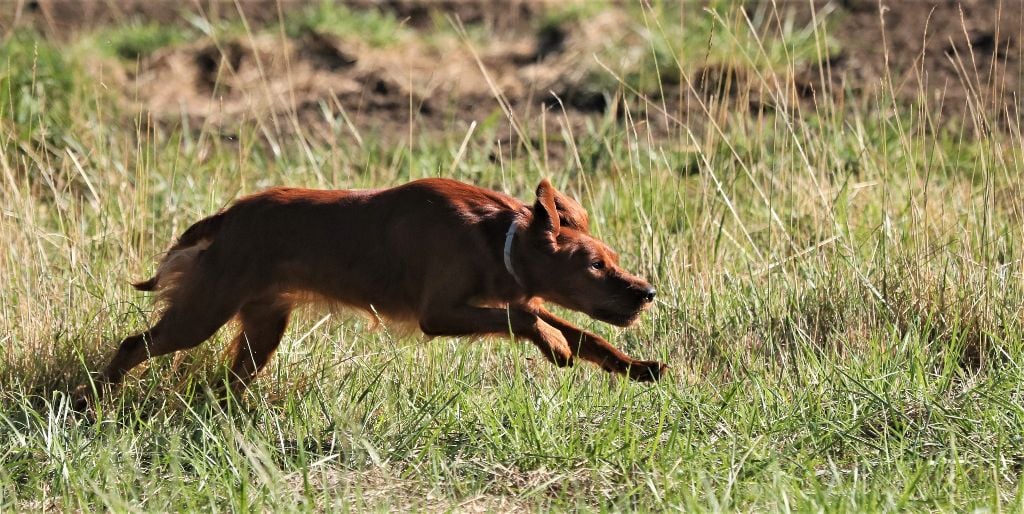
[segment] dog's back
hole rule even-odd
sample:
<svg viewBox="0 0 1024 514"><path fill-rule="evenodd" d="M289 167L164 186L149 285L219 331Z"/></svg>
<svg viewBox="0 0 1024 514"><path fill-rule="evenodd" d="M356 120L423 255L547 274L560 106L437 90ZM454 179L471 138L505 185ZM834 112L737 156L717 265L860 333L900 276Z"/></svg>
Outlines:
<svg viewBox="0 0 1024 514"><path fill-rule="evenodd" d="M155 280L162 287L168 270L183 275L185 265L215 267L231 274L238 286L254 290L251 294L260 295L275 292L300 296L306 294L363 309L371 306L381 315L407 320L424 302L424 290L442 281L454 290L465 280L501 286L500 281L485 276L502 269L500 249L505 230L515 217L528 215L528 206L512 197L448 179L423 179L390 189L376 190L315 190L292 188L276 188L245 197L218 215L217 233L178 245L167 255ZM502 292L478 286L471 295L483 300ZM167 285L180 288L184 282L180 278ZM164 296L173 297L175 291L166 291Z"/></svg>

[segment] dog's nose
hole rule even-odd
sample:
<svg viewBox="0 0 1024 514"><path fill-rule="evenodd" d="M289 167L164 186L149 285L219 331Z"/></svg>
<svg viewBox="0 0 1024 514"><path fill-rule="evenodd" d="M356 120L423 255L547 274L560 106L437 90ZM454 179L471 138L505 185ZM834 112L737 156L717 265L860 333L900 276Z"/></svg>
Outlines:
<svg viewBox="0 0 1024 514"><path fill-rule="evenodd" d="M643 300L648 303L653 302L656 294L656 290L652 287L648 287L643 293Z"/></svg>

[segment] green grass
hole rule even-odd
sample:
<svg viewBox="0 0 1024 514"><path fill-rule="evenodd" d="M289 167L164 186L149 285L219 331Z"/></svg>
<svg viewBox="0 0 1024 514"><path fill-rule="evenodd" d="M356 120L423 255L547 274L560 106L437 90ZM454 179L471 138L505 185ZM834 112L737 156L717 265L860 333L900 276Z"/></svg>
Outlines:
<svg viewBox="0 0 1024 514"><path fill-rule="evenodd" d="M277 152L252 127L228 142L214 131L151 126L145 116L124 111L101 84L89 80L76 57L27 32L7 41L0 53L9 64L0 84L0 510L382 510L413 509L873 511L890 510L1021 510L1020 470L1024 460L1024 300L1019 176L1024 169L1019 128L978 139L956 129L930 131L928 103L895 109L883 94L848 109L782 109L760 121L719 102L661 139L647 138L641 119L597 120L582 134L525 119L526 131L560 152L534 160L521 145L496 164L496 129L477 129L457 162L465 128L417 138L414 143L355 142L338 119L329 145L276 134ZM281 351L249 394L223 411L204 389L225 376L220 352L231 331L182 356L158 358L100 406L94 423L68 411L68 392L108 358L119 338L145 327L155 314L153 302L126 284L151 272L160 253L189 224L241 194L275 184L338 188L387 186L441 174L526 197L545 175L589 208L594 232L622 253L625 266L649 277L659 290L657 306L634 328L620 331L571 313L569 317L637 356L670 362L673 373L657 385L630 384L587 366L555 370L528 343L442 338L427 342L339 314L305 311L291 325ZM776 68L740 53L739 65L785 76L787 57ZM703 53L707 41L682 40L678 55ZM673 19L646 10L651 35ZM752 36L725 23L737 41ZM720 23L706 13L699 23Z"/></svg>
<svg viewBox="0 0 1024 514"><path fill-rule="evenodd" d="M145 57L162 48L184 42L195 35L190 31L170 24L153 22L131 22L124 25L116 26L97 34L98 44L114 56L128 60L134 60Z"/></svg>
<svg viewBox="0 0 1024 514"><path fill-rule="evenodd" d="M74 80L74 71L66 58L54 45L36 38L32 32L27 30L15 30L0 48L0 62L4 63L0 75L0 117L10 129L17 131L19 141L49 137L53 142L70 123L70 105L75 87Z"/></svg>
<svg viewBox="0 0 1024 514"><path fill-rule="evenodd" d="M392 14L374 9L351 9L341 5L336 5L328 1L322 0L318 3L304 8L297 13L289 13L283 26L290 37L298 37L313 32L357 39L376 47L385 47L398 42L400 38L409 36L409 29Z"/></svg>
<svg viewBox="0 0 1024 514"><path fill-rule="evenodd" d="M701 6L675 2L653 2L649 8L629 10L630 16L618 22L628 25L631 45L609 40L602 50L580 64L587 75L586 83L597 89L624 86L629 90L657 98L666 95L671 98L678 88L686 89L688 82L707 80L707 73L723 72L732 74L721 87L737 87L736 81L749 79L769 84L765 77L786 77L799 68L813 67L838 52L838 44L829 37L823 19L816 24L796 22L793 10L784 4L775 10L770 3L754 3L747 11L735 8L736 1L711 1ZM592 17L601 12L601 1L573 5L546 18L546 26L562 26Z"/></svg>

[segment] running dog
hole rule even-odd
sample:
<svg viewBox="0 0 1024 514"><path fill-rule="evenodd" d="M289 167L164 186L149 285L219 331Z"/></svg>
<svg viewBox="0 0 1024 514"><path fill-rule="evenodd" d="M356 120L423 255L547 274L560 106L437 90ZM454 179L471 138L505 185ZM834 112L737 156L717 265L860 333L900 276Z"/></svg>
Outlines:
<svg viewBox="0 0 1024 514"><path fill-rule="evenodd" d="M621 268L617 254L589 233L587 214L577 202L555 190L547 179L540 183L532 206L504 194L448 179L423 179L385 190L322 190L275 188L240 199L231 206L190 226L167 253L151 279L133 285L139 290L156 292L164 306L160 319L148 330L125 338L97 383L110 386L121 382L127 372L149 358L198 346L234 317L240 321L240 331L230 347L232 387L244 387L264 367L280 343L292 309L303 302L322 302L367 310L386 319L412 323L429 336L511 335L531 341L556 366L570 366L578 358L638 381L657 381L667 368L661 362L632 359L599 336L577 328L544 308L546 300L616 326L630 326L653 302L656 290L646 281Z"/></svg>

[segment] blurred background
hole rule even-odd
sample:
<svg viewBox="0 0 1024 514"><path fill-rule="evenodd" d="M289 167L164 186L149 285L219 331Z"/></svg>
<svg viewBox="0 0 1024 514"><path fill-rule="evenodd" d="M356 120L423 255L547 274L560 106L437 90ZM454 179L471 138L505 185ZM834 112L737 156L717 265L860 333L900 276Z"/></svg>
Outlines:
<svg viewBox="0 0 1024 514"><path fill-rule="evenodd" d="M2 57L13 71L2 82L6 95L18 95L34 69L40 98L19 103L43 102L53 117L70 108L66 90L72 85L56 75L49 86L45 76L74 53L84 73L118 99L126 114L142 113L158 127L208 126L230 136L249 123L274 136L298 132L315 139L338 137L328 129L341 119L346 136L404 138L439 132L464 133L471 121L507 123L506 109L527 123L546 113L577 129L601 119L641 118L652 137L678 137L687 124L700 124L704 118L758 117L778 110L832 112L850 107L892 110L890 102L926 108L930 125L951 123L970 129L1013 121L1024 75L1021 69L1021 3L991 0L880 2L874 0L655 2L480 0L439 1L159 0L8 0L0 21L5 43ZM513 147L518 134L506 127L501 132Z"/></svg>

